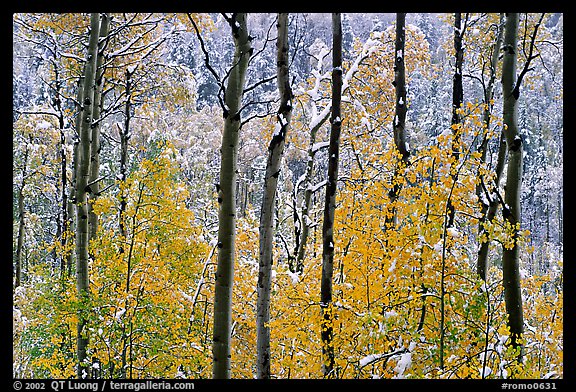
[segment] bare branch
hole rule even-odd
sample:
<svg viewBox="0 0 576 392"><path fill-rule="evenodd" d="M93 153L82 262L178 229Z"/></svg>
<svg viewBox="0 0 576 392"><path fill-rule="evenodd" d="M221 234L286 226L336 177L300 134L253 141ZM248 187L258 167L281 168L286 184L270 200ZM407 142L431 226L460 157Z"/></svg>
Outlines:
<svg viewBox="0 0 576 392"><path fill-rule="evenodd" d="M204 62L207 68L214 78L218 84L219 88L217 95L220 106L224 111L225 105L221 96L225 95L225 88L223 82L218 74L215 69L211 66L209 54L206 48L204 41L201 36L200 32L195 22L189 13L186 14L191 23L195 31L197 37L200 43L201 49L204 55Z"/></svg>
<svg viewBox="0 0 576 392"><path fill-rule="evenodd" d="M245 88L243 92L244 94L254 89L263 84L267 83L276 79L277 77L277 75L273 75L273 76L263 79L257 82L251 86Z"/></svg>
<svg viewBox="0 0 576 392"><path fill-rule="evenodd" d="M535 41L538 31L538 30L545 15L545 13L542 13L539 20L534 27L533 33L530 38L530 45L528 49L528 54L526 54L525 47L526 40L527 28L525 30L525 34L523 46L523 50L526 58L526 61L523 68L518 77L512 93L517 100L520 93L520 86L525 75L534 68L530 68L531 61L535 59L541 55L539 54L533 54L535 46ZM527 24L528 15L526 15L526 19L525 23Z"/></svg>

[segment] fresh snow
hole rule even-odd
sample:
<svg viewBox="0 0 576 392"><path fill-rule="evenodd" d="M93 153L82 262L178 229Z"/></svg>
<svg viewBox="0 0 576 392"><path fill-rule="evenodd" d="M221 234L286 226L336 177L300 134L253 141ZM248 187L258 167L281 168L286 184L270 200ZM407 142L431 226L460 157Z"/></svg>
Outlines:
<svg viewBox="0 0 576 392"><path fill-rule="evenodd" d="M314 153L323 148L325 148L329 146L329 141L323 141L325 142L320 142L313 144L311 151L313 153Z"/></svg>
<svg viewBox="0 0 576 392"><path fill-rule="evenodd" d="M36 129L39 130L50 129L52 126L52 124L47 121L44 120L37 124Z"/></svg>
<svg viewBox="0 0 576 392"><path fill-rule="evenodd" d="M115 316L115 319L119 321L122 316L126 311L126 309L122 308L120 310L116 312L114 318Z"/></svg>
<svg viewBox="0 0 576 392"><path fill-rule="evenodd" d="M405 352L407 353L402 354L399 361L394 369L395 372L397 372L397 375L392 378L405 378L404 372L411 366L412 362L412 353L410 352Z"/></svg>
<svg viewBox="0 0 576 392"><path fill-rule="evenodd" d="M441 240L439 240L434 246L433 248L436 252L441 253L443 249L443 241Z"/></svg>
<svg viewBox="0 0 576 392"><path fill-rule="evenodd" d="M446 231L452 237L456 238L460 237L460 232L456 229L452 227L448 227Z"/></svg>
<svg viewBox="0 0 576 392"><path fill-rule="evenodd" d="M282 128L283 127L279 124L281 123L276 123L275 125L274 134L273 132L273 137L279 136L281 132Z"/></svg>
<svg viewBox="0 0 576 392"><path fill-rule="evenodd" d="M381 358L387 355L388 354L371 354L359 360L359 365L360 367L364 367L369 364L380 359Z"/></svg>
<svg viewBox="0 0 576 392"><path fill-rule="evenodd" d="M361 120L361 124L365 126L369 129L371 128L371 124L368 118L366 117L362 117Z"/></svg>
<svg viewBox="0 0 576 392"><path fill-rule="evenodd" d="M182 295L183 298L191 302L193 302L193 298L189 295L183 291L181 290L179 290L181 295Z"/></svg>
<svg viewBox="0 0 576 392"><path fill-rule="evenodd" d="M325 180L319 183L314 186L310 186L308 189L313 193L314 193L321 188L327 184L327 180Z"/></svg>
<svg viewBox="0 0 576 392"><path fill-rule="evenodd" d="M490 375L492 373L492 369L489 367L488 366L484 367L480 366L479 369L479 375L482 379L482 377L486 377Z"/></svg>
<svg viewBox="0 0 576 392"><path fill-rule="evenodd" d="M294 273L288 270L286 273L291 279L293 284L295 284L299 282L300 277L298 273Z"/></svg>

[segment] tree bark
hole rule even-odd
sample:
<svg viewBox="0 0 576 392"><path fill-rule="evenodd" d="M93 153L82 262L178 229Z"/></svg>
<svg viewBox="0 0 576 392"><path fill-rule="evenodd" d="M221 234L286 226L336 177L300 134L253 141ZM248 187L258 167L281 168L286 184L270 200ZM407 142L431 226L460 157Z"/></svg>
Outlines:
<svg viewBox="0 0 576 392"><path fill-rule="evenodd" d="M300 222L300 230L294 234L299 235L299 240L296 241L296 245L294 253L296 257L295 263L289 266L291 272L296 272L301 273L303 270L303 263L310 230L310 226L312 222L310 215L310 210L312 203L313 188L314 158L318 150L315 146L317 132L324 124L330 116L331 107L328 105L318 114L315 100L312 96L310 101L312 116L309 133L310 135L307 160L306 169L302 183L304 187L304 199L302 203L302 208L300 220L295 219L295 223ZM324 57L322 52L317 58L318 62L316 66L316 85L320 85ZM297 183L294 190L294 205L296 202L298 189L300 184Z"/></svg>
<svg viewBox="0 0 576 392"><path fill-rule="evenodd" d="M84 74L79 78L77 90L77 102L76 107L77 113L75 121L75 126L76 136L73 142L72 172L72 176L69 188L68 195L67 214L69 221L68 225L70 233L76 233L75 213L76 209L76 194L77 178L79 170L78 160L79 162L79 139L82 116L82 103L84 91ZM68 277L72 277L73 271L75 252L70 251L66 259ZM72 235L68 240L73 240Z"/></svg>
<svg viewBox="0 0 576 392"><path fill-rule="evenodd" d="M100 189L99 175L100 163L100 133L101 123L100 118L102 113L104 97L102 93L103 89L104 75L105 70L104 65L104 49L106 45L106 39L108 35L110 23L110 17L106 14L102 14L101 22L99 32L99 39L97 56L96 71L95 88L93 106L93 123L91 134L91 156L89 184L89 195L90 199L89 210L89 238L93 240L98 230L98 216L92 211L92 203L96 200L99 195Z"/></svg>
<svg viewBox="0 0 576 392"><path fill-rule="evenodd" d="M455 53L455 71L453 77L452 117L451 124L457 124L461 123L461 114L457 111L461 108L463 101L463 93L462 74L464 55L464 50L462 45L463 33L461 13L455 13L454 16L454 44L453 42ZM455 129L452 147L454 157L458 160L460 152L459 139L460 141L459 132Z"/></svg>
<svg viewBox="0 0 576 392"><path fill-rule="evenodd" d="M303 263L311 225L312 221L310 217L312 196L313 192L313 187L311 182L313 178L314 170L314 158L317 152L314 148L317 133L321 126L324 124L330 113L328 112L327 116L310 129L310 141L308 151L308 156L305 177L303 184L305 188L304 191L304 199L302 203L301 219L302 219L301 229L299 235L300 235L295 253L296 257L295 264L290 267L291 272L301 273L304 267ZM298 189L295 189L295 199Z"/></svg>
<svg viewBox="0 0 576 392"><path fill-rule="evenodd" d="M483 233L487 234L485 227L485 223L494 221L499 205L499 200L493 191L489 196L488 205L483 204L481 212L481 218L479 222L480 226L479 234L482 235ZM495 169L495 177L492 189L498 191L499 186L506 160L506 144L503 132L500 137L498 150L497 163ZM486 279L488 268L488 258L490 242L490 238L486 238L486 242L481 242L478 253L477 270L478 275L484 280Z"/></svg>
<svg viewBox="0 0 576 392"><path fill-rule="evenodd" d="M394 78L396 105L395 110L396 114L393 126L393 130L395 146L402 156L402 161L407 164L410 153L406 142L405 125L407 111L406 100L405 54L405 23L406 13L396 13L396 28L395 49Z"/></svg>
<svg viewBox="0 0 576 392"><path fill-rule="evenodd" d="M280 96L280 105L277 116L276 130L268 148L268 158L266 167L263 197L260 216L260 244L259 267L257 290L257 318L256 322L257 342L257 378L262 379L270 378L270 330L269 326L270 314L270 303L271 273L273 261L274 215L277 185L285 142L285 138L290 125L293 93L290 86L288 54L289 50L288 37L288 13L279 13L277 25L278 34L277 43L277 83Z"/></svg>
<svg viewBox="0 0 576 392"><path fill-rule="evenodd" d="M90 33L84 81L80 128L80 140L78 152L78 173L76 179L76 284L81 303L85 303L89 293L88 261L89 257L88 247L89 243L87 186L90 173L90 159L92 114L95 91L96 66L99 31L99 13L92 13L90 19ZM87 322L85 318L86 311L81 309L79 313L77 328L77 356L78 361L77 376L81 379L89 376L89 370L86 361L88 342L88 338L85 331Z"/></svg>
<svg viewBox="0 0 576 392"><path fill-rule="evenodd" d="M24 155L24 163L22 171L22 182L18 190L18 219L19 219L17 244L15 266L15 275L14 290L21 285L22 275L22 256L24 245L25 220L24 203L24 188L26 184L28 153L29 153L28 144L26 143Z"/></svg>
<svg viewBox="0 0 576 392"><path fill-rule="evenodd" d="M521 206L520 201L522 178L522 164L523 142L518 129L518 112L519 84L522 80L516 80L517 56L517 46L519 17L519 13L508 13L506 17L505 34L504 38L502 76L503 100L503 116L508 156L507 178L506 183L503 211L505 222L512 227L513 244L511 248L504 247L503 254L503 279L505 303L508 316L508 324L510 331L510 340L511 346L519 350L518 359L522 359L523 311L521 289L521 282L519 270L519 250L518 241L521 219Z"/></svg>
<svg viewBox="0 0 576 392"><path fill-rule="evenodd" d="M212 353L213 357L213 379L230 378L231 363L230 350L232 311L232 293L234 274L234 263L236 212L236 192L238 136L241 120L240 109L248 63L253 51L247 28L247 15L242 13L232 15L229 20L235 44L235 51L224 99L224 115L225 121L222 139L220 175L220 182L218 186L219 216L217 269L215 279L213 339Z"/></svg>
<svg viewBox="0 0 576 392"><path fill-rule="evenodd" d="M461 23L461 13L454 13L454 38L455 60L455 71L453 77L452 115L451 123L453 136L452 141L452 155L454 161L451 167L451 175L455 183L457 180L457 176L455 173L455 169L458 165L460 154L460 130L454 126L462 123L460 111L463 101L463 96L462 73L464 54L462 43L463 35L463 29ZM451 200L448 200L448 227L454 227L455 209Z"/></svg>
<svg viewBox="0 0 576 392"><path fill-rule="evenodd" d="M493 46L491 55L489 79L484 92L484 102L483 121L486 132L489 132L492 106L493 90L496 78L496 71L503 35L504 28L503 24L505 15L501 13L496 40ZM492 222L496 214L498 203L498 199L488 194L488 204L482 203L481 216L479 223L479 235L488 235L484 225L487 222ZM481 243L478 251L477 268L477 274L485 281L488 267L488 257L490 241L488 237L486 241ZM500 141L498 152L497 164L495 170L495 178L493 186L497 191L503 170L506 153L506 149L504 136L502 133ZM485 163L488 150L488 143L489 139L486 135L480 147L481 155L480 162ZM476 194L480 197L483 191L483 185L479 183ZM482 183L484 181L482 175L480 175Z"/></svg>
<svg viewBox="0 0 576 392"><path fill-rule="evenodd" d="M127 205L127 197L124 185L127 178L128 148L130 133L131 109L132 87L132 72L128 69L126 69L125 76L125 90L126 98L124 110L124 124L120 131L120 179L121 185L119 193L119 213L118 211L119 228L121 244L119 249L119 253L124 253L127 236L125 218L125 213Z"/></svg>
<svg viewBox="0 0 576 392"><path fill-rule="evenodd" d="M332 286L334 251L334 241L333 232L336 203L336 195L338 175L339 149L341 126L342 56L342 29L340 13L332 13L332 22L333 52L332 88L331 129L329 143L328 177L326 187L322 235L323 241L321 287L321 296L320 305L322 310L321 333L323 368L323 374L325 378L336 378L335 359L333 340L333 321Z"/></svg>
<svg viewBox="0 0 576 392"><path fill-rule="evenodd" d="M58 157L60 160L60 181L61 187L57 184L57 189L60 193L61 202L59 215L57 221L57 228L56 237L60 244L62 251L60 258L60 277L63 282L66 276L66 254L64 253L67 247L68 239L68 229L69 221L68 212L67 177L67 168L66 145L65 131L64 112L61 99L62 89L62 82L59 75L58 65L56 61L52 61L54 68L54 91L53 106L56 110L59 126L59 139L60 147ZM58 258L55 253L55 260Z"/></svg>
<svg viewBox="0 0 576 392"><path fill-rule="evenodd" d="M405 23L406 13L396 13L396 31L395 44L394 71L395 101L395 116L393 122L393 134L395 149L401 154L401 163L397 165L394 171L392 182L392 187L389 193L389 202L385 219L385 230L392 229L396 224L396 203L400 193L401 187L396 180L402 167L408 165L410 153L406 142L405 125L407 109L406 104L405 52Z"/></svg>

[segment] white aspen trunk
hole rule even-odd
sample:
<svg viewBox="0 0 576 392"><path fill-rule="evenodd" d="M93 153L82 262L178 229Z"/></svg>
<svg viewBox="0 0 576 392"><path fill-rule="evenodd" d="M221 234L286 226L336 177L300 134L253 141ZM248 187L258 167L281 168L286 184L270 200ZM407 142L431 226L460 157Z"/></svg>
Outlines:
<svg viewBox="0 0 576 392"><path fill-rule="evenodd" d="M91 140L91 156L89 186L89 195L90 199L89 208L89 238L93 240L98 230L98 216L92 211L92 203L99 197L100 185L98 180L100 165L100 134L101 122L99 121L102 113L103 102L104 98L102 94L105 68L103 64L104 56L103 52L108 34L110 23L110 17L106 14L102 14L101 22L99 32L98 57L97 56L95 87L93 106L93 121L98 121L92 125Z"/></svg>
<svg viewBox="0 0 576 392"><path fill-rule="evenodd" d="M296 251L296 257L295 264L291 268L291 272L302 273L304 265L303 261L305 256L306 248L309 236L310 227L312 220L310 216L311 210L311 202L313 191L313 187L312 182L314 170L314 160L317 150L314 149L314 145L316 141L316 136L318 131L328 118L330 112L327 112L327 116L310 129L310 141L308 151L308 157L305 175L305 179L303 183L304 187L304 199L302 203L301 220L302 220L301 225L300 237Z"/></svg>
<svg viewBox="0 0 576 392"><path fill-rule="evenodd" d="M76 207L76 185L79 168L78 164L79 148L80 143L78 139L75 139L73 143L72 172L72 178L69 187L68 195L67 214L69 221L69 227L70 233L76 233L75 215ZM77 90L77 113L75 121L75 125L76 133L80 136L82 104L84 90L84 74L79 78ZM75 253L71 251L68 255L66 260L68 277L71 277L73 273L73 269ZM75 238L71 237L67 241L75 241Z"/></svg>
<svg viewBox="0 0 576 392"><path fill-rule="evenodd" d="M235 51L224 99L225 106L224 110L225 124L222 138L220 176L220 183L218 187L218 199L220 203L219 214L218 245L219 250L218 254L215 281L213 339L212 351L213 359L213 379L230 379L231 363L231 353L232 294L234 275L234 263L236 216L236 191L238 136L241 120L240 110L248 63L253 51L247 29L247 15L243 13L233 15L230 22L235 45Z"/></svg>
<svg viewBox="0 0 576 392"><path fill-rule="evenodd" d="M288 70L288 13L279 13L277 27L278 32L277 45L277 83L280 96L280 105L277 115L276 129L268 148L268 157L265 174L264 189L260 218L260 240L259 269L257 289L257 317L256 321L257 343L257 378L262 379L270 378L270 304L271 275L273 260L274 216L277 186L286 135L290 125L293 95L290 85Z"/></svg>
<svg viewBox="0 0 576 392"><path fill-rule="evenodd" d="M24 155L24 165L22 171L22 183L18 191L18 215L19 219L17 244L15 266L15 277L14 290L21 285L22 273L22 256L24 245L25 220L24 205L24 195L23 193L26 182L28 154L29 153L28 144L26 144Z"/></svg>
<svg viewBox="0 0 576 392"><path fill-rule="evenodd" d="M92 113L92 106L94 99L97 54L99 31L99 13L92 13L90 20L90 34L85 71L84 81L80 128L80 142L78 150L78 171L76 179L76 284L81 303L84 303L89 294L88 258L89 260L88 243L89 239L87 186L90 173L90 160ZM86 310L80 310L77 327L77 357L78 362L77 377L81 379L89 377L89 370L86 362L88 342L88 338L85 331L86 321L85 316Z"/></svg>
<svg viewBox="0 0 576 392"><path fill-rule="evenodd" d="M484 100L485 107L483 115L483 120L487 132L489 132L493 93L493 90L496 78L496 71L500 50L502 43L504 28L504 14L501 14L497 37L493 47L490 65L490 77L486 88ZM496 214L498 204L498 200L492 196L488 204L482 204L481 217L479 224L479 235L488 234L484 226L485 222L492 222ZM487 241L480 244L478 252L477 269L477 274L485 281L488 268L488 258L490 241L488 238ZM497 164L495 170L495 178L493 187L498 189L503 169L506 152L504 135L501 136L498 153ZM489 137L485 137L481 146L481 162L485 163L487 154ZM476 193L480 197L483 190L481 184L478 184Z"/></svg>
<svg viewBox="0 0 576 392"><path fill-rule="evenodd" d="M120 180L123 184L127 178L128 149L130 130L131 112L132 82L131 78L132 74L129 69L126 69L125 76L125 90L126 98L124 110L124 126L120 130ZM126 239L127 236L125 218L125 213L127 205L127 199L126 190L122 187L119 193L119 209L118 216L121 245L118 252L122 254L125 252Z"/></svg>
<svg viewBox="0 0 576 392"><path fill-rule="evenodd" d="M521 220L521 205L520 201L522 178L522 166L523 144L518 128L518 102L520 87L520 80L516 80L517 58L517 46L519 17L519 13L507 13L506 20L503 53L504 51L502 70L503 106L504 133L506 137L508 156L508 163L503 212L505 222L513 227L513 244L510 249L503 247L503 280L505 303L508 316L508 325L510 329L510 338L511 346L519 350L518 358L521 362L522 355L523 311L521 289L521 280L519 270L519 249L518 242Z"/></svg>

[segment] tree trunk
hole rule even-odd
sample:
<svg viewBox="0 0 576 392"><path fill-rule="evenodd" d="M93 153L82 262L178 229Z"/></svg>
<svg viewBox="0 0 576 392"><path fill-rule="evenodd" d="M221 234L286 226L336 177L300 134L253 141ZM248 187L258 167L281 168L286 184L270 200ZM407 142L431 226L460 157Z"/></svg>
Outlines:
<svg viewBox="0 0 576 392"><path fill-rule="evenodd" d="M24 165L22 171L22 182L18 191L18 219L19 219L17 244L15 266L15 275L14 290L21 285L22 273L22 256L24 245L25 218L24 205L24 196L23 192L26 184L26 177L28 154L28 144L26 143L24 155Z"/></svg>
<svg viewBox="0 0 576 392"><path fill-rule="evenodd" d="M90 20L90 34L86 65L85 69L81 117L80 128L80 142L78 152L78 173L76 179L76 284L81 303L85 304L89 293L88 261L89 257L88 246L89 242L87 185L90 173L90 161L92 113L95 91L96 66L99 31L99 13L92 13ZM87 313L85 309L80 309L77 327L77 334L78 378L85 378L89 376L88 366L86 360L88 341L85 314Z"/></svg>
<svg viewBox="0 0 576 392"><path fill-rule="evenodd" d="M280 96L280 105L277 116L276 130L273 135L268 150L268 158L266 167L263 197L260 218L260 246L259 269L257 291L257 318L256 322L257 342L257 378L270 378L270 331L269 327L270 309L271 272L273 260L274 214L277 186L286 135L290 125L293 95L291 90L288 69L288 54L289 50L288 41L288 13L279 13L277 27L278 32L277 45L277 83Z"/></svg>
<svg viewBox="0 0 576 392"><path fill-rule="evenodd" d="M69 225L68 208L67 181L67 169L66 146L64 112L61 99L62 89L62 82L59 75L57 64L53 60L54 72L54 92L53 105L56 109L59 126L59 137L60 147L58 155L60 162L60 179L61 187L57 185L57 189L60 193L61 202L59 215L57 221L57 230L56 237L60 244L62 251L60 258L60 276L63 283L66 276L66 252L68 240L68 223Z"/></svg>
<svg viewBox="0 0 576 392"><path fill-rule="evenodd" d="M489 71L490 75L484 94L484 102L483 121L487 134L490 128L490 120L492 107L493 91L496 78L496 71L500 49L502 42L504 27L503 29L504 14L501 14L496 40L493 46ZM492 196L492 192L488 193L488 204L482 203L481 216L479 223L479 236L488 235L484 226L485 222L491 223L495 216L498 205L498 201L496 197ZM486 241L481 243L478 251L477 268L477 274L485 281L488 267L488 257L490 240L488 237ZM504 165L506 150L504 135L502 134L500 140L497 163L495 171L494 189L498 189ZM485 165L489 139L486 135L480 147L481 155L480 161ZM483 185L478 184L476 194L480 197L483 191ZM483 184L484 178L480 175Z"/></svg>
<svg viewBox="0 0 576 392"><path fill-rule="evenodd" d="M398 199L401 187L396 180L402 167L407 165L410 153L406 142L405 125L407 109L406 104L406 92L405 61L404 57L405 51L405 23L406 13L396 13L396 31L395 46L394 71L395 101L395 116L393 122L393 135L395 147L401 156L401 164L397 165L394 171L392 182L393 186L389 193L389 197L388 212L385 218L385 230L392 229L396 224L396 203Z"/></svg>
<svg viewBox="0 0 576 392"><path fill-rule="evenodd" d="M100 118L102 113L104 97L102 93L103 87L105 69L103 64L104 56L103 52L106 45L106 38L108 35L110 23L110 17L106 14L102 14L102 17L99 32L98 55L96 66L96 71L95 88L93 106L93 121L96 121L92 127L91 138L91 156L89 184L89 194L90 198L89 211L89 238L93 240L98 230L98 216L92 211L92 203L96 200L99 195L100 189L99 175L100 163L100 133L101 123Z"/></svg>
<svg viewBox="0 0 576 392"><path fill-rule="evenodd" d="M127 178L128 148L130 133L131 107L132 89L132 82L131 80L132 74L129 69L126 69L125 78L125 90L126 98L124 110L124 126L120 130L120 178L121 184L119 194L119 210L118 214L120 238L121 244L119 249L119 253L124 253L125 249L127 233L126 231L125 214L127 203L126 191L123 184L124 184Z"/></svg>
<svg viewBox="0 0 576 392"><path fill-rule="evenodd" d="M402 156L403 163L407 164L410 153L406 144L405 125L407 109L406 102L406 89L405 66L405 23L406 13L396 13L396 28L395 49L394 78L396 105L395 109L396 113L395 119L393 125L393 130L395 146Z"/></svg>
<svg viewBox="0 0 576 392"><path fill-rule="evenodd" d="M235 51L224 99L224 115L225 119L221 151L220 182L218 186L218 199L220 203L219 216L217 269L215 279L213 341L212 351L213 357L213 379L230 378L230 350L232 311L232 293L234 274L234 261L236 214L236 188L237 166L238 136L241 120L240 109L248 63L253 51L247 28L247 15L242 13L232 15L230 22L235 45Z"/></svg>
<svg viewBox="0 0 576 392"><path fill-rule="evenodd" d="M508 315L508 324L510 331L511 346L519 350L518 360L521 360L522 356L523 313L519 267L519 247L517 242L519 234L521 221L521 206L520 201L522 177L522 164L523 144L518 129L518 110L519 86L520 80L516 80L517 54L517 40L519 20L519 13L508 13L506 17L504 44L504 53L502 71L503 105L503 116L508 156L507 176L503 212L505 222L513 227L513 244L510 248L504 247L503 254L503 281L506 310Z"/></svg>
<svg viewBox="0 0 576 392"><path fill-rule="evenodd" d="M298 245L295 252L296 256L295 265L289 267L292 272L302 273L303 269L303 265L310 228L312 221L310 217L311 202L313 191L313 187L311 182L313 178L314 168L314 158L317 151L314 148L317 133L320 128L328 117L329 113L328 111L328 115L311 128L310 133L310 141L308 151L308 157L304 182L304 199L302 203L302 208L301 217L302 221L299 240L297 241ZM295 189L295 198L298 189Z"/></svg>
<svg viewBox="0 0 576 392"><path fill-rule="evenodd" d="M342 30L340 13L332 13L333 55L332 88L331 129L329 143L328 177L326 187L322 234L323 242L321 288L321 297L320 304L322 311L321 332L323 367L324 378L335 378L335 358L333 342L333 321L332 286L334 251L334 241L333 232L336 203L336 195L338 175L339 149L341 126L341 101L342 79Z"/></svg>
<svg viewBox="0 0 576 392"><path fill-rule="evenodd" d="M84 77L83 75L79 78L77 90L77 113L75 121L75 127L77 138L74 139L73 144L72 171L72 177L69 188L68 195L67 214L69 221L68 225L70 233L76 233L75 217L76 203L76 193L77 179L79 168L78 164L79 148L80 143L79 140L82 116L82 103L84 91ZM71 277L73 273L74 258L75 252L70 251L66 259L68 277ZM71 236L68 240L74 240Z"/></svg>
<svg viewBox="0 0 576 392"><path fill-rule="evenodd" d="M300 218L295 220L295 225L300 222L299 233L299 238L296 242L295 253L296 258L295 263L289 266L291 272L296 272L301 273L303 270L303 262L305 255L310 229L312 222L310 215L310 210L312 203L312 197L314 188L312 183L314 171L314 159L318 149L315 145L317 132L324 124L330 116L331 107L328 104L318 115L315 98L312 96L310 102L313 115L310 124L310 136L306 169L302 183L304 187L304 199L302 203L302 209ZM319 86L321 82L321 76L324 56L321 53L317 58L318 62L316 66L316 84ZM300 184L297 183L294 190L294 205L296 202L298 189Z"/></svg>
<svg viewBox="0 0 576 392"><path fill-rule="evenodd" d="M479 234L482 235L483 233L488 234L484 226L486 222L492 222L496 215L499 204L499 200L494 192L491 192L488 200L489 204L485 205L483 204L481 212L481 218L479 222L480 228ZM503 132L500 137L494 183L492 188L497 192L499 186L505 164L506 156L506 144ZM486 276L488 268L488 258L490 242L490 238L486 238L486 241L481 243L478 253L477 272L482 279L486 281Z"/></svg>
<svg viewBox="0 0 576 392"><path fill-rule="evenodd" d="M454 159L451 170L453 181L457 182L457 176L454 171L458 165L460 154L460 129L456 126L462 123L460 111L463 101L463 93L462 76L463 58L464 54L462 45L463 31L461 23L461 13L454 13L454 38L455 60L455 70L453 78L452 114L451 122L453 135L452 142L452 155ZM455 209L451 201L452 200L448 200L448 227L454 227Z"/></svg>
<svg viewBox="0 0 576 392"><path fill-rule="evenodd" d="M464 55L464 50L462 45L463 33L461 13L454 13L454 39L455 61L455 70L453 78L452 116L451 125L462 123L461 122L461 114L458 112L462 105L463 101L463 93L462 74ZM459 132L455 128L452 147L453 151L453 156L458 160L460 152L459 139Z"/></svg>

